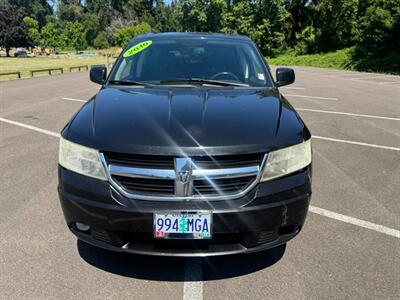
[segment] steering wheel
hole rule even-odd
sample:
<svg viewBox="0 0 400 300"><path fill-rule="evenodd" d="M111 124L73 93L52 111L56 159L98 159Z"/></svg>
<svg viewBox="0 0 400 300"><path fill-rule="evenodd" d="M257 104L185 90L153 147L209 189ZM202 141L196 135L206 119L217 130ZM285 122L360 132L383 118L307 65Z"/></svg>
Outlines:
<svg viewBox="0 0 400 300"><path fill-rule="evenodd" d="M241 81L239 79L234 73L228 72L224 71L226 72L219 72L210 77L211 80L215 79L220 76L227 75L231 77L235 80L237 81Z"/></svg>

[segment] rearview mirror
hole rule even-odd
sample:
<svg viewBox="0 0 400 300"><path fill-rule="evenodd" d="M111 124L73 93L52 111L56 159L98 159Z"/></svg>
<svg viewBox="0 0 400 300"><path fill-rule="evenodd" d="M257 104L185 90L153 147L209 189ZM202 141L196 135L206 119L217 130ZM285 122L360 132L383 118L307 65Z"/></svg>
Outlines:
<svg viewBox="0 0 400 300"><path fill-rule="evenodd" d="M93 82L103 85L105 82L107 74L107 68L103 65L94 65L96 66L92 66L90 70L90 80Z"/></svg>
<svg viewBox="0 0 400 300"><path fill-rule="evenodd" d="M279 87L291 84L295 82L295 74L293 69L289 68L277 68L276 71L276 85Z"/></svg>

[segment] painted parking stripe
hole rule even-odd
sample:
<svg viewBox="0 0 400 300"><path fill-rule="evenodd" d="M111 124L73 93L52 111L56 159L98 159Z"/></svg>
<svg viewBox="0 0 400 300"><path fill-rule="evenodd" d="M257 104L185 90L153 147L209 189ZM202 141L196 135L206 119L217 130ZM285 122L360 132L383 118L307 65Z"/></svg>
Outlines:
<svg viewBox="0 0 400 300"><path fill-rule="evenodd" d="M14 121L4 118L0 117L0 121L10 124L14 125L28 129L38 132L42 133L59 138L60 136L60 134L48 130L42 129L37 127L22 123Z"/></svg>
<svg viewBox="0 0 400 300"><path fill-rule="evenodd" d="M362 220L356 218L341 214L331 211L310 205L309 210L310 212L333 219L341 221L346 223L351 224L371 230L391 236L398 238L400 238L400 230L393 229L385 226Z"/></svg>
<svg viewBox="0 0 400 300"><path fill-rule="evenodd" d="M65 100L79 102L86 102L88 101L80 99L72 98L64 97L61 99Z"/></svg>
<svg viewBox="0 0 400 300"><path fill-rule="evenodd" d="M294 108L298 111L305 111L310 112L325 113L330 114L345 115L352 116L369 118L382 119L387 120L400 121L400 118L388 117L379 116L373 115L360 114L343 112L331 111L319 110L315 109L299 108Z"/></svg>
<svg viewBox="0 0 400 300"><path fill-rule="evenodd" d="M396 147L386 146L382 145L372 144L362 142L358 142L349 140L338 139L326 137L312 135L312 138L315 139L328 141L356 145L369 147L382 149L396 151L400 151L400 148Z"/></svg>
<svg viewBox="0 0 400 300"><path fill-rule="evenodd" d="M384 234L394 236L400 238L400 231L398 230L386 227L385 226L362 220L352 217L344 215L331 211L313 206L310 206L310 211L317 214L337 220L359 226L368 229L376 231ZM188 293L194 290L199 290L203 283L199 283L197 279L201 277L202 267L197 260L188 260L187 265L192 271L188 272L187 278L198 278L195 280L188 280L188 282L192 282L187 288L187 293ZM48 135L59 138L60 134L40 128L0 117L0 121L28 129ZM313 136L313 138L332 141L345 142L347 143L384 149L400 151L400 148L381 146L342 140L327 138L325 137ZM192 299L191 297L186 299Z"/></svg>
<svg viewBox="0 0 400 300"><path fill-rule="evenodd" d="M356 80L371 79L384 78L386 77L380 76L370 76L366 75L368 76L356 77L351 78L348 80Z"/></svg>
<svg viewBox="0 0 400 300"><path fill-rule="evenodd" d="M289 97L293 97L306 98L313 99L324 100L337 101L340 99L336 98L327 97L313 96L302 95L294 94L284 94L284 96Z"/></svg>
<svg viewBox="0 0 400 300"><path fill-rule="evenodd" d="M183 300L203 300L203 289L202 258L186 258L185 265L185 275L183 289Z"/></svg>
<svg viewBox="0 0 400 300"><path fill-rule="evenodd" d="M281 87L281 89L286 89L301 90L305 90L305 88L303 87L291 87L283 86L285 87Z"/></svg>
<svg viewBox="0 0 400 300"><path fill-rule="evenodd" d="M395 87L400 87L400 83L399 85L397 81L390 81L381 82L374 80L371 81L358 79L353 79L352 82L366 84L372 84L385 85L390 83L394 84ZM317 75L320 77L327 78L331 79L331 78L344 80L348 81L350 79L347 77L333 75L319 74Z"/></svg>
<svg viewBox="0 0 400 300"><path fill-rule="evenodd" d="M400 86L400 82L396 81L381 81L383 82L379 82L377 83L381 85L392 84L396 84Z"/></svg>

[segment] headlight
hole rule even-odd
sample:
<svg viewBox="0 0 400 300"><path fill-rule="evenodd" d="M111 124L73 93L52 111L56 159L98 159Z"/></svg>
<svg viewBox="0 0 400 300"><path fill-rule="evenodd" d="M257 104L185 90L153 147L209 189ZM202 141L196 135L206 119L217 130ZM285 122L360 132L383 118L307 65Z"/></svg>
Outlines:
<svg viewBox="0 0 400 300"><path fill-rule="evenodd" d="M280 177L294 172L303 169L311 163L311 138L309 140L299 144L285 148L270 152L267 159L266 165L263 171L261 181L265 181Z"/></svg>
<svg viewBox="0 0 400 300"><path fill-rule="evenodd" d="M60 139L59 152L59 164L67 169L83 175L103 180L107 180L104 168L100 160L98 151L81 145L70 142L61 137Z"/></svg>

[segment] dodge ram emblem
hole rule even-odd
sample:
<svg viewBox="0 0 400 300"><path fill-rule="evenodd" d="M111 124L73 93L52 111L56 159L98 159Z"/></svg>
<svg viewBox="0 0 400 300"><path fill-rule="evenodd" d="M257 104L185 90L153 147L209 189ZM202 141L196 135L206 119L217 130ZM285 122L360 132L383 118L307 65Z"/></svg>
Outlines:
<svg viewBox="0 0 400 300"><path fill-rule="evenodd" d="M175 196L191 196L193 193L193 182L192 175L193 167L193 163L191 159L187 157L182 158L175 158L175 172L176 176L175 181Z"/></svg>

